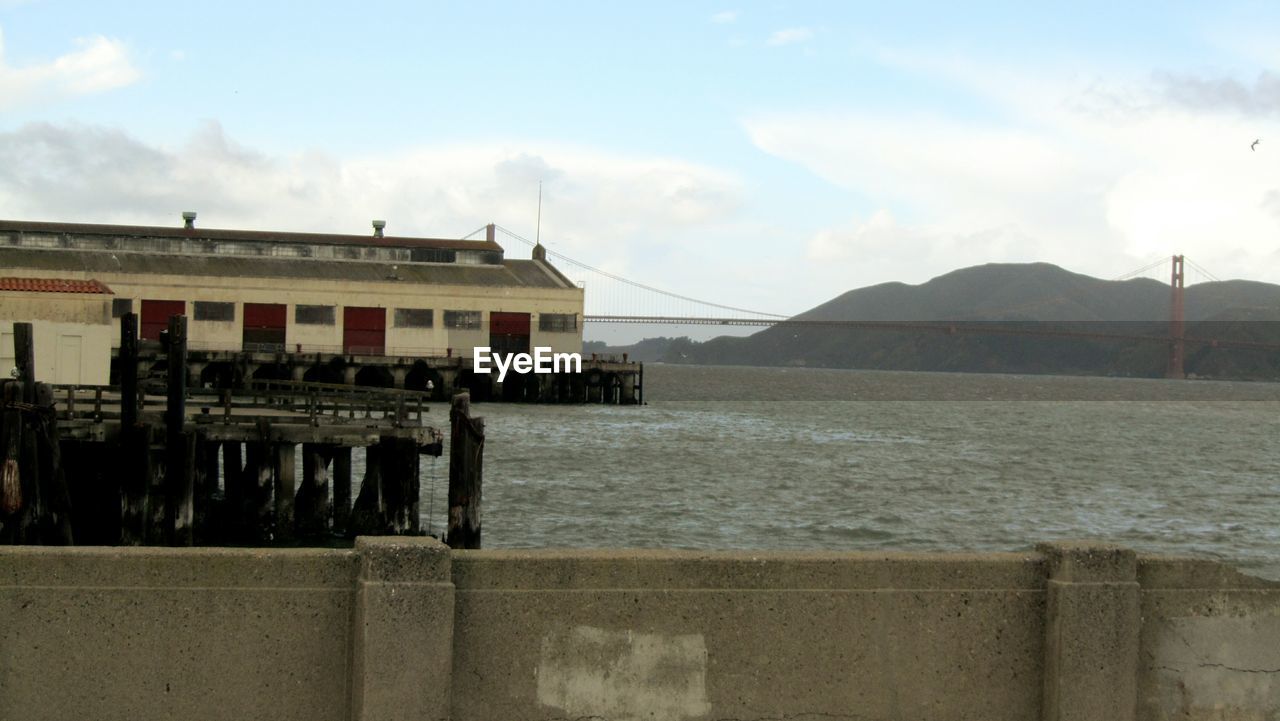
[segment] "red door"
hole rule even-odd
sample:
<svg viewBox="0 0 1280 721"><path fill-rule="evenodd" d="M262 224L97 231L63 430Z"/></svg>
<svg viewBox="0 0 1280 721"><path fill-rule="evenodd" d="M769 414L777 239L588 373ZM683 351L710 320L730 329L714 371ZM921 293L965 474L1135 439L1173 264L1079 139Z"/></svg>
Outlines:
<svg viewBox="0 0 1280 721"><path fill-rule="evenodd" d="M531 315L526 313L490 312L490 346L493 352L505 355L515 353L529 353Z"/></svg>
<svg viewBox="0 0 1280 721"><path fill-rule="evenodd" d="M344 307L343 341L344 353L362 355L383 355L385 351L386 310L382 308L352 307Z"/></svg>
<svg viewBox="0 0 1280 721"><path fill-rule="evenodd" d="M185 301L161 300L153 300L143 299L141 307L141 319L140 338L144 340L159 340L161 331L167 329L169 316L186 314Z"/></svg>
<svg viewBox="0 0 1280 721"><path fill-rule="evenodd" d="M273 352L285 350L287 306L282 304L245 303L243 311L243 350Z"/></svg>

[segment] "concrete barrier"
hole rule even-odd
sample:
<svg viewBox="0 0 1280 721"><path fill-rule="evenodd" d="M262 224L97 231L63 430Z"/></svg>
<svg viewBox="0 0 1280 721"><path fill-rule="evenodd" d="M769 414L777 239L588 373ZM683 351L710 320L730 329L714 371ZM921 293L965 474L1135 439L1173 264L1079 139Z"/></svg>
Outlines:
<svg viewBox="0 0 1280 721"><path fill-rule="evenodd" d="M1275 719L1280 712L1280 587L1205 561L1138 556L1126 549L1096 544L1051 544L1020 554L705 553L654 551L453 551L428 538L361 538L352 550L0 548L0 719L451 719L455 721L761 719L1051 719L1056 720Z"/></svg>

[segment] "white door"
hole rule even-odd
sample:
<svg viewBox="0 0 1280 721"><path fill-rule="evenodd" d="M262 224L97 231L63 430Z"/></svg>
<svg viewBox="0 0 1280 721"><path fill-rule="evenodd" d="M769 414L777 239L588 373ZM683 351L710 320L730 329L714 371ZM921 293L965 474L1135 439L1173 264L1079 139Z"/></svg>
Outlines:
<svg viewBox="0 0 1280 721"><path fill-rule="evenodd" d="M81 359L82 337L74 335L60 335L58 339L55 372L55 383L64 384L81 384Z"/></svg>
<svg viewBox="0 0 1280 721"><path fill-rule="evenodd" d="M14 348L14 334L11 332L0 333L0 379L6 379L10 377L10 371L16 366L16 360Z"/></svg>

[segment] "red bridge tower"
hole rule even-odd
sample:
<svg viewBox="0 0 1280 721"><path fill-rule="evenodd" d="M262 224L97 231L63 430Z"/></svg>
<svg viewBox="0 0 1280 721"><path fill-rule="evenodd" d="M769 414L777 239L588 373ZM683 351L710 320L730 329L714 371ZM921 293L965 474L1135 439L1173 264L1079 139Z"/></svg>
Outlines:
<svg viewBox="0 0 1280 721"><path fill-rule="evenodd" d="M1170 340L1169 351L1169 358L1166 377L1173 379L1185 379L1184 361L1184 256L1175 254L1172 258L1171 295L1169 333Z"/></svg>

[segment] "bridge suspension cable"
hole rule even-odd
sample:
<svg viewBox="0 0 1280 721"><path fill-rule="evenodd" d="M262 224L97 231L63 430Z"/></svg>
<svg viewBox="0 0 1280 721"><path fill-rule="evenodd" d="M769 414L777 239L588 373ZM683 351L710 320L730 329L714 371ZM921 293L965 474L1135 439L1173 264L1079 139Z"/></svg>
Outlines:
<svg viewBox="0 0 1280 721"><path fill-rule="evenodd" d="M1150 272L1158 268L1162 268L1167 266L1169 262L1169 256L1165 255L1161 255L1154 260L1141 267L1111 279L1117 281L1123 281L1138 277Z"/></svg>
<svg viewBox="0 0 1280 721"><path fill-rule="evenodd" d="M1123 281L1138 277L1145 276L1167 283L1169 279L1168 266L1171 257L1167 255L1162 255L1143 266L1112 279L1116 281ZM1191 259L1183 256L1185 264L1193 269L1206 280L1216 282L1221 280Z"/></svg>
<svg viewBox="0 0 1280 721"><path fill-rule="evenodd" d="M1184 257L1185 263L1190 266L1196 271L1210 280L1216 282L1221 280L1207 270L1189 258Z"/></svg>
<svg viewBox="0 0 1280 721"><path fill-rule="evenodd" d="M544 246L547 255L571 267L560 270L577 270L576 275L589 274L574 280L585 284L585 278L594 277L607 280L670 301L678 301L684 305L682 314L691 318L709 315L705 313L696 313L688 312L688 305L697 306L751 316L762 319L784 319L789 317L783 314L770 313L712 302L657 288L584 263ZM495 226L501 233L530 247L535 247L537 243L501 226ZM635 311L625 308L611 308L616 313L619 309L626 315L633 315ZM656 313L652 315L677 315ZM588 311L588 316L594 315Z"/></svg>

